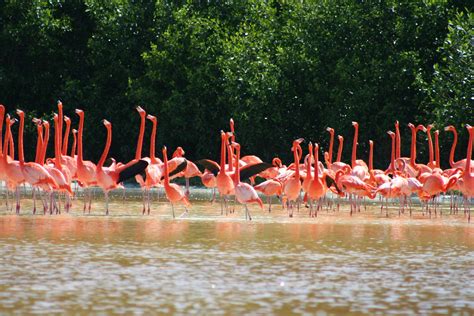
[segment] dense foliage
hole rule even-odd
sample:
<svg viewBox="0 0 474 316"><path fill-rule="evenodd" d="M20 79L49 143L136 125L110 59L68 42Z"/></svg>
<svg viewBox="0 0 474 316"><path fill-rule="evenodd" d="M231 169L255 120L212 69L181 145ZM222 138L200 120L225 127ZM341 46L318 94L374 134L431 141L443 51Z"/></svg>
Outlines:
<svg viewBox="0 0 474 316"><path fill-rule="evenodd" d="M98 159L104 142L105 130L99 121L105 117L113 123L114 133L111 155L123 160L133 157L139 119L133 109L138 104L159 118L158 145L183 146L189 158L215 157L219 147L219 130L227 128L230 116L236 121L237 137L245 153L253 153L267 159L277 155L288 159L291 140L299 136L318 142L326 149L328 141L326 127L330 126L346 138L344 157L349 158L353 132L350 121L358 120L361 128L359 157L366 158L369 138L374 140L378 165L389 160L389 139L386 133L397 119L402 123L403 151L408 155L409 140L407 122L429 124L432 119L440 130L447 122L460 126L473 121L472 12L460 1L307 1L191 1L187 2L132 0L99 1L95 0L7 0L0 3L0 100L10 112L19 107L33 115L51 115L57 100L62 100L69 116L77 123L74 108L86 109L85 154L89 159ZM426 135L419 138L422 159L426 159ZM30 124L26 146L34 146L34 134Z"/></svg>

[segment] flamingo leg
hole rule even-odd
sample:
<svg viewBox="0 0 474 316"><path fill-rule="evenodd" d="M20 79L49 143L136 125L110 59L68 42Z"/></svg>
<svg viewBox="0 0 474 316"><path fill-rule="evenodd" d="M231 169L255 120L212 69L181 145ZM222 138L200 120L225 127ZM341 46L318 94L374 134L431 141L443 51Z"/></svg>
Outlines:
<svg viewBox="0 0 474 316"><path fill-rule="evenodd" d="M32 189L33 201L33 214L37 213L36 212L36 188L33 187Z"/></svg>
<svg viewBox="0 0 474 316"><path fill-rule="evenodd" d="M106 210L106 215L109 215L109 193L110 192L106 191L104 193L105 198Z"/></svg>
<svg viewBox="0 0 474 316"><path fill-rule="evenodd" d="M172 212L172 216L174 220L175 219L175 215L173 203L171 203Z"/></svg>
<svg viewBox="0 0 474 316"><path fill-rule="evenodd" d="M20 190L18 186L16 188L16 214L19 214L20 212Z"/></svg>

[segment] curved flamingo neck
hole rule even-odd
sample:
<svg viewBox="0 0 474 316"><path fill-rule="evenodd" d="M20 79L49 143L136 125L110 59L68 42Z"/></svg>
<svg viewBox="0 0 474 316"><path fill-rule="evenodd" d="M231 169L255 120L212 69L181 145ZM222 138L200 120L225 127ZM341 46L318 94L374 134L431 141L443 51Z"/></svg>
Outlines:
<svg viewBox="0 0 474 316"><path fill-rule="evenodd" d="M336 162L340 162L342 157L342 153L343 147L344 138L341 136L338 137L339 143L338 149Z"/></svg>
<svg viewBox="0 0 474 316"><path fill-rule="evenodd" d="M48 124L44 124L44 130L45 132L43 141L42 156L41 154L40 164L43 165L44 165L45 160L46 156L46 153L48 145L50 133L50 129L49 122Z"/></svg>
<svg viewBox="0 0 474 316"><path fill-rule="evenodd" d="M65 120L66 126L64 137L62 145L62 153L60 153L64 156L67 155L68 144L69 136L70 131L71 123L70 119L66 119L68 120ZM59 144L61 144L60 142Z"/></svg>
<svg viewBox="0 0 474 316"><path fill-rule="evenodd" d="M97 165L98 168L102 168L108 155L110 149L112 138L112 126L109 124L106 125L107 133L107 138L105 147L100 159Z"/></svg>
<svg viewBox="0 0 474 316"><path fill-rule="evenodd" d="M454 163L455 165L454 158L455 152L458 139L458 135L456 130L454 127L451 131L453 132L454 140L453 138L453 143L451 147L449 158L449 163L452 168L454 168Z"/></svg>
<svg viewBox="0 0 474 316"><path fill-rule="evenodd" d="M152 163L156 163L157 160L155 154L155 143L157 126L157 122L156 120L152 120L152 125L153 123L152 129L150 145L150 158L152 162Z"/></svg>
<svg viewBox="0 0 474 316"><path fill-rule="evenodd" d="M369 171L373 170L373 148L374 144L373 141L369 141Z"/></svg>
<svg viewBox="0 0 474 316"><path fill-rule="evenodd" d="M140 159L142 154L142 148L144 136L145 126L145 119L146 121L145 115L146 117L145 113L140 113L141 119L140 128L137 146L136 151L135 159Z"/></svg>
<svg viewBox="0 0 474 316"><path fill-rule="evenodd" d="M329 131L330 135L329 152L328 151L329 157L329 163L332 163L333 152L334 138L334 130L332 129L330 130Z"/></svg>
<svg viewBox="0 0 474 316"><path fill-rule="evenodd" d="M20 164L24 164L24 153L23 142L24 124L24 115L22 114L19 115L20 119L19 127L18 144L18 150L19 160Z"/></svg>
<svg viewBox="0 0 474 316"><path fill-rule="evenodd" d="M358 125L354 125L355 131L353 141L352 155L351 162L352 168L354 168L356 164L357 147L358 137Z"/></svg>

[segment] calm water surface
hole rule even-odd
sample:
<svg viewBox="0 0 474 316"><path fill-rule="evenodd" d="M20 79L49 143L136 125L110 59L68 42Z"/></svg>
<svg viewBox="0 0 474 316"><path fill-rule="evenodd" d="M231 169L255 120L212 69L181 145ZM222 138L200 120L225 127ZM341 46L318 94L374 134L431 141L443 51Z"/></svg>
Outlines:
<svg viewBox="0 0 474 316"><path fill-rule="evenodd" d="M474 224L467 224L462 215L431 218L418 214L413 218L393 212L390 218L383 218L376 209L364 211L350 218L346 210L321 214L317 219L306 218L306 211L289 220L279 207L271 215L253 208L254 221L245 223L240 206L235 214L220 217L220 207L206 203L195 203L190 213L183 218L172 221L170 215L171 209L165 203L155 204L151 216L141 216L141 203L116 200L111 206L113 216L103 217L102 202L97 202L91 215L84 216L78 211L56 216L30 215L31 211L24 211L21 217L4 211L0 212L0 313L126 313L227 314L314 314L317 310L323 314L428 314L474 313Z"/></svg>

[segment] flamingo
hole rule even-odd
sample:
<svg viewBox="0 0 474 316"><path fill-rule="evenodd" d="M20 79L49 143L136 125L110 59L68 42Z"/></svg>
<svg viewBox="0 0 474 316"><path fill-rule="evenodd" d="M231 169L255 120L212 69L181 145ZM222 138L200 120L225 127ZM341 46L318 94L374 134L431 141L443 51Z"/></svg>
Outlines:
<svg viewBox="0 0 474 316"><path fill-rule="evenodd" d="M240 181L240 168L239 164L240 156L240 144L236 143L232 143L236 149L236 167L235 165L236 170L234 176L234 189L236 198L238 202L244 205L246 213L246 221L247 219L251 220L252 219L248 209L247 204L252 203L257 203L263 210L263 204L256 191L250 184L246 183Z"/></svg>
<svg viewBox="0 0 474 316"><path fill-rule="evenodd" d="M23 176L25 181L34 187L37 187L42 185L49 186L53 188L59 186L55 180L48 172L44 167L39 164L35 162L25 162L24 159L23 138L24 128L24 112L20 110L17 110L17 114L19 117L18 153L19 161L19 167ZM17 214L20 210L19 193L17 188Z"/></svg>
<svg viewBox="0 0 474 316"><path fill-rule="evenodd" d="M326 173L323 173L322 178L319 174L319 144L316 143L314 147L314 156L315 162L314 171L314 175L310 182L308 189L308 196L310 200L310 216L312 216L312 201L318 201L318 203L315 213L314 211L314 216L317 216L317 212L321 206L321 202L327 191L326 182Z"/></svg>
<svg viewBox="0 0 474 316"><path fill-rule="evenodd" d="M84 111L76 108L75 112L79 117L78 143L77 148L78 153L76 161L77 168L76 173L78 182L79 181L85 192L86 189L91 187L97 185L96 172L96 165L92 162L83 160L83 139ZM92 193L89 189L89 203L88 210L90 214L92 197ZM86 210L86 195L84 192L84 205L83 212L87 211Z"/></svg>
<svg viewBox="0 0 474 316"><path fill-rule="evenodd" d="M294 161L295 171L292 177L285 182L283 186L283 190L286 197L289 203L294 202L299 198L301 189L300 174L300 170L299 161L301 157L299 153L302 151L300 145L303 139L301 138L293 141L292 149L294 157ZM292 212L288 215L291 217L294 216Z"/></svg>
<svg viewBox="0 0 474 316"><path fill-rule="evenodd" d="M167 149L165 145L162 150L163 154L164 166L164 183L163 183L167 199L168 199L171 205L172 209L172 215L174 219L175 217L174 208L174 204L179 203L184 204L185 208L185 213L188 213L187 207L191 206L191 205L188 199L180 186L174 183L170 183L168 166Z"/></svg>
<svg viewBox="0 0 474 316"><path fill-rule="evenodd" d="M184 158L186 161L186 168L179 174L185 177L186 186L186 188L185 192L189 199L189 195L190 193L189 190L189 179L193 177L201 177L202 175L201 171L198 168L192 161L187 160L184 156L185 153L182 147L178 147L173 154L173 158Z"/></svg>
<svg viewBox="0 0 474 316"><path fill-rule="evenodd" d="M474 128L469 125L465 125L469 133L469 137L467 150L466 161L462 175L459 187L466 200L468 216L468 222L470 222L470 207L469 203L471 198L474 197L474 174L471 169L472 159L471 161L472 154L472 150L474 139Z"/></svg>
<svg viewBox="0 0 474 316"><path fill-rule="evenodd" d="M333 149L334 137L335 133L333 128L329 127L327 127L326 131L328 131L330 135L329 150L329 151L324 153L324 158L328 169L330 168L332 163Z"/></svg>
<svg viewBox="0 0 474 316"><path fill-rule="evenodd" d="M109 213L109 198L108 194L110 190L118 188L120 183L127 179L132 177L141 172L149 165L145 160L133 160L127 164L115 165L108 167L103 166L108 155L110 149L112 138L112 124L104 118L103 123L107 130L107 138L105 147L100 159L96 167L96 173L97 185L101 187L105 195L106 211L107 216Z"/></svg>
<svg viewBox="0 0 474 316"><path fill-rule="evenodd" d="M228 195L234 195L234 183L231 177L226 173L225 164L225 148L227 141L227 134L221 131L221 153L220 168L219 172L216 177L216 185L218 190L221 197L221 215L223 212L222 203L226 204L226 199L224 198ZM227 212L227 205L226 207L226 214Z"/></svg>
<svg viewBox="0 0 474 316"><path fill-rule="evenodd" d="M445 131L448 131L453 133L453 143L450 152L449 159L449 163L451 167L451 168L455 169L456 168L462 168L464 167L466 163L466 159L463 159L455 162L454 160L454 156L458 139L458 135L455 127L451 125L446 127L445 126ZM474 172L474 164L472 160L471 163L471 168L473 168L470 172Z"/></svg>

